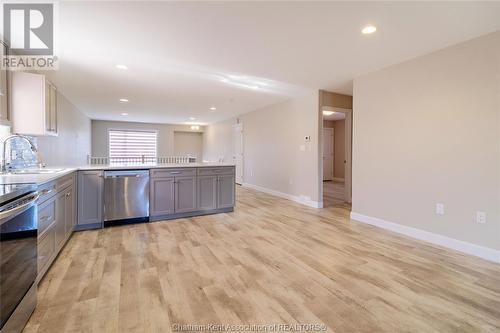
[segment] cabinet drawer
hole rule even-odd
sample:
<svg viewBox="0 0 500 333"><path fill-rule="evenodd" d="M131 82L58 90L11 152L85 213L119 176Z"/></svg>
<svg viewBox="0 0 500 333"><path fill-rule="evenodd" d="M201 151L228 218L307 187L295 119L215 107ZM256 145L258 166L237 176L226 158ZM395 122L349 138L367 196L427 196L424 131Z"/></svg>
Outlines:
<svg viewBox="0 0 500 333"><path fill-rule="evenodd" d="M58 180L57 181L57 187L56 187L58 192L73 184L74 184L74 175L72 172L72 174L65 176Z"/></svg>
<svg viewBox="0 0 500 333"><path fill-rule="evenodd" d="M194 168L180 168L178 169L152 169L150 172L152 178L174 177L195 176L196 174L196 169Z"/></svg>
<svg viewBox="0 0 500 333"><path fill-rule="evenodd" d="M47 229L55 221L56 215L56 203L55 199L48 200L42 204L39 204L38 209L38 235L42 235Z"/></svg>
<svg viewBox="0 0 500 333"><path fill-rule="evenodd" d="M221 174L234 174L235 172L235 168L231 166L227 167L206 167L198 168L197 174L200 176L216 175Z"/></svg>
<svg viewBox="0 0 500 333"><path fill-rule="evenodd" d="M42 271L48 263L50 259L54 254L55 250L55 236L53 228L50 228L38 241L38 272Z"/></svg>
<svg viewBox="0 0 500 333"><path fill-rule="evenodd" d="M41 204L45 202L47 200L52 197L56 194L56 182L54 181L55 182L50 182L42 185L38 187L38 191L39 195L38 203Z"/></svg>

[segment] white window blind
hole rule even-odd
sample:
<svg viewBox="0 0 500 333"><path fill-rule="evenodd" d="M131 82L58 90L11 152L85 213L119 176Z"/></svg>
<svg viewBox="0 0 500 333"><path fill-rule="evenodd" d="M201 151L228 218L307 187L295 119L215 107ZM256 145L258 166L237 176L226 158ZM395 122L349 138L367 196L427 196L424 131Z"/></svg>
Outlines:
<svg viewBox="0 0 500 333"><path fill-rule="evenodd" d="M156 159L157 155L157 132L153 131L116 130L109 130L109 156L112 161L121 159L140 158L143 156L149 159Z"/></svg>

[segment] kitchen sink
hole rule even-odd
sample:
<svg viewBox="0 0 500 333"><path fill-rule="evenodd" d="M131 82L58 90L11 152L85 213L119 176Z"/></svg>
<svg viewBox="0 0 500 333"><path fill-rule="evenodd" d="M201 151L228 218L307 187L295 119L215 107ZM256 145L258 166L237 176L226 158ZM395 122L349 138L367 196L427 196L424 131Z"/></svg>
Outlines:
<svg viewBox="0 0 500 333"><path fill-rule="evenodd" d="M59 172L65 170L63 169L22 169L18 170L12 170L6 173L9 174L51 174Z"/></svg>

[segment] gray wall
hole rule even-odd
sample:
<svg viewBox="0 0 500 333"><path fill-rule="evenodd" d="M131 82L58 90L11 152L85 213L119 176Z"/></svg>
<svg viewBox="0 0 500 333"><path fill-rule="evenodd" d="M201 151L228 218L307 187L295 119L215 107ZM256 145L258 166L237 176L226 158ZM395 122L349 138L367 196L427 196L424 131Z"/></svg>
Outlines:
<svg viewBox="0 0 500 333"><path fill-rule="evenodd" d="M202 133L204 129L201 125L199 131L191 131L189 125L154 124L150 123L119 122L115 121L110 121L92 120L92 156L100 157L104 157L108 155L108 129L129 129L156 130L158 133L158 156L175 156L174 137L174 131L185 131Z"/></svg>
<svg viewBox="0 0 500 333"><path fill-rule="evenodd" d="M296 197L304 201L319 201L318 154L318 127L319 117L318 106L319 92L310 90L289 100L253 111L238 117L243 125L244 172L243 173L244 183L261 187ZM204 160L215 161L222 157L225 162L234 163L232 158L234 154L234 125L237 119L231 119L226 121L207 126L204 142ZM303 140L305 136L311 136L311 142L307 143Z"/></svg>
<svg viewBox="0 0 500 333"><path fill-rule="evenodd" d="M37 137L38 149L43 159L47 165L68 166L84 165L87 161L87 155L90 154L90 127L90 119L74 106L71 102L58 92L58 137L41 136Z"/></svg>
<svg viewBox="0 0 500 333"><path fill-rule="evenodd" d="M408 226L494 249L500 249L500 44L500 33L495 33L430 54L359 78L354 80L353 143L353 212ZM476 211L487 212L487 224L474 223ZM445 216L435 215L435 206L437 202L445 204Z"/></svg>

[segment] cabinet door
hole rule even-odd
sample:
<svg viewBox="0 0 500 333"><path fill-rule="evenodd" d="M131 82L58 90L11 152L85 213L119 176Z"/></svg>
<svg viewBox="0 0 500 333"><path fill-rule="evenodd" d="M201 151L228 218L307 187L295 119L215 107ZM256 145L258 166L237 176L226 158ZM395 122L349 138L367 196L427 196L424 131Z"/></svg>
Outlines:
<svg viewBox="0 0 500 333"><path fill-rule="evenodd" d="M78 171L78 225L94 224L103 222L102 216L103 206L103 173L100 171Z"/></svg>
<svg viewBox="0 0 500 333"><path fill-rule="evenodd" d="M196 211L196 177L175 177L175 212L178 213Z"/></svg>
<svg viewBox="0 0 500 333"><path fill-rule="evenodd" d="M175 181L173 177L167 178L152 178L150 181L150 216L157 216L170 214L174 213L174 189Z"/></svg>
<svg viewBox="0 0 500 333"><path fill-rule="evenodd" d="M58 248L63 242L65 240L66 234L65 230L66 226L65 220L66 216L65 212L66 202L66 192L62 191L61 193L57 194L56 203L56 219L54 227L55 229L55 240L56 248Z"/></svg>
<svg viewBox="0 0 500 333"><path fill-rule="evenodd" d="M45 118L44 116L45 122L45 128L46 132L50 132L52 124L51 117L50 106L51 108L51 87L50 83L46 80L45 79L44 88L44 106Z"/></svg>
<svg viewBox="0 0 500 333"><path fill-rule="evenodd" d="M50 84L50 103L49 107L50 117L50 132L54 134L57 134L57 129L58 131L57 124L57 90L54 85Z"/></svg>
<svg viewBox="0 0 500 333"><path fill-rule="evenodd" d="M199 176L197 180L197 208L200 210L209 210L217 208L217 176Z"/></svg>
<svg viewBox="0 0 500 333"><path fill-rule="evenodd" d="M235 198L235 178L234 174L230 175L218 175L218 183L217 198L218 196L217 208L228 208L234 206Z"/></svg>
<svg viewBox="0 0 500 333"><path fill-rule="evenodd" d="M64 191L65 195L65 229L66 237L68 237L73 231L75 223L74 212L74 191L73 186L71 186Z"/></svg>

